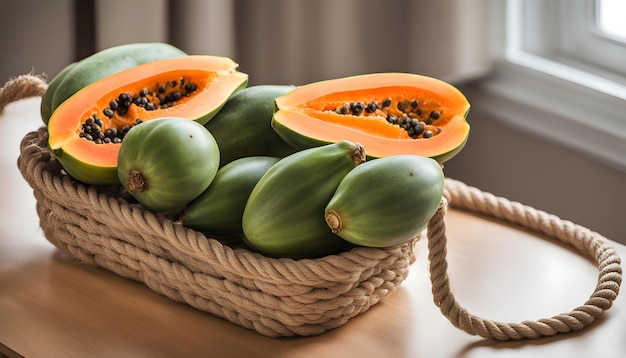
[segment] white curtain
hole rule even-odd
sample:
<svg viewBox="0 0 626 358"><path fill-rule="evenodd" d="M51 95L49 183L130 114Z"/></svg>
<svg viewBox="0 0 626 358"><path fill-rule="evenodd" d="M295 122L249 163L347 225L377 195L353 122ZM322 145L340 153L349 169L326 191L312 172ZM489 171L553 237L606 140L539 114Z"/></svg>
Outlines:
<svg viewBox="0 0 626 358"><path fill-rule="evenodd" d="M487 41L488 0L169 0L97 0L97 31L98 47L103 48L119 43L140 40L168 41L190 53L223 55L231 57L239 63L241 70L250 74L250 83L300 84L323 79L362 73L389 71L399 71L425 74L456 82L477 77L487 72L489 68ZM137 7L120 15L119 8ZM137 18L121 19L125 14Z"/></svg>

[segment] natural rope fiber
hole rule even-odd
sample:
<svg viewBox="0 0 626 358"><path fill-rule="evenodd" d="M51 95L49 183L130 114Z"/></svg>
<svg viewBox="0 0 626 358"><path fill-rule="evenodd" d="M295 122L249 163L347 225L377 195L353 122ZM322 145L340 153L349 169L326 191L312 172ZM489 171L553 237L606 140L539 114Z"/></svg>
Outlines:
<svg viewBox="0 0 626 358"><path fill-rule="evenodd" d="M446 194L441 206L428 225L428 240L431 282L434 302L445 316L457 327L473 335L500 340L535 338L582 329L589 325L611 307L619 292L622 272L619 257L607 239L599 234L588 229L534 208L487 193L456 180L446 178ZM574 308L571 312L537 320L518 323L506 323L485 319L471 314L460 305L453 296L447 274L445 220L448 199L457 208L485 215L521 226L542 235L546 235L568 245L584 256L594 260L599 270L597 285L589 299L581 306Z"/></svg>
<svg viewBox="0 0 626 358"><path fill-rule="evenodd" d="M64 173L59 163L47 147L47 130L42 128L26 135L22 141L18 167L35 194L41 226L47 240L84 263L102 267L125 277L145 283L152 290L178 302L182 302L268 336L303 336L316 335L341 325L392 294L407 277L419 236L407 243L384 249L358 248L336 255L307 260L273 259L248 250L235 239L205 236L163 216L151 213L132 201L119 187L93 187L74 181ZM611 307L618 294L621 281L620 259L606 238L585 228L543 212L479 190L452 179L446 179L446 195L427 228L431 280L434 300L441 311L455 326L471 334L498 340L532 338L583 329ZM598 284L587 302L568 313L544 319L519 323L502 323L474 316L461 307L454 298L447 273L446 250L446 214L449 201L458 208L486 215L522 226L565 243L596 262L599 269ZM0 109L10 102L42 92L41 78L27 75L26 79L10 81L0 92Z"/></svg>
<svg viewBox="0 0 626 358"><path fill-rule="evenodd" d="M45 80L42 76L38 76L31 74L25 74L9 80L5 84L0 90L0 113L2 113L6 105L21 99L32 97L42 96L47 88L47 84Z"/></svg>

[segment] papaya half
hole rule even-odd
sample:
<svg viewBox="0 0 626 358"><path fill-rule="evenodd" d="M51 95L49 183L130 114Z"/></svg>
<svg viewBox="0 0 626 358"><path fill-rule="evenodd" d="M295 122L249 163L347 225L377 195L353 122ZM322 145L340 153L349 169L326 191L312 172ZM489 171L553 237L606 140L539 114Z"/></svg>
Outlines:
<svg viewBox="0 0 626 358"><path fill-rule="evenodd" d="M224 104L231 95L247 85L248 75L237 70L238 64L226 57L197 55L160 60L140 65L104 78L93 83L82 89L60 105L53 113L48 123L48 145L68 174L75 179L92 185L111 185L118 184L117 168L118 154L125 134L136 124L162 117L179 117L205 124Z"/></svg>
<svg viewBox="0 0 626 358"><path fill-rule="evenodd" d="M47 124L52 112L62 103L79 90L94 82L103 78L141 64L163 59L187 56L185 52L167 43L153 42L155 43L135 43L116 46L105 49L83 59L68 65L51 80L42 98L40 107L41 117L44 123Z"/></svg>
<svg viewBox="0 0 626 358"><path fill-rule="evenodd" d="M316 82L301 86L276 99L272 127L286 141L298 150L345 140L362 143L368 157L377 158L403 154L409 154L430 157L442 163L456 155L464 146L468 138L470 127L466 119L470 106L465 96L456 88L450 84L432 77L406 73L373 73Z"/></svg>

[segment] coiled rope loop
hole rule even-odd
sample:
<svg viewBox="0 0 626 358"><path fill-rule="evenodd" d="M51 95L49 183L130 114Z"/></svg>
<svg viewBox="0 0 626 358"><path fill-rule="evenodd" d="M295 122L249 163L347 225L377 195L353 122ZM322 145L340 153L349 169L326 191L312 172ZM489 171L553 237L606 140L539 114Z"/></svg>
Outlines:
<svg viewBox="0 0 626 358"><path fill-rule="evenodd" d="M470 334L492 339L503 340L535 338L583 329L609 309L619 293L622 271L619 257L607 239L599 234L588 229L539 210L487 193L456 180L447 178L445 197L437 212L428 224L428 245L433 298L435 303L452 324ZM519 323L505 323L482 318L470 313L459 304L452 293L447 273L446 250L446 226L445 217L449 201L455 207L519 225L555 239L573 248L582 255L591 259L595 262L599 270L597 285L587 301L581 306L574 308L571 312L533 321L526 321Z"/></svg>

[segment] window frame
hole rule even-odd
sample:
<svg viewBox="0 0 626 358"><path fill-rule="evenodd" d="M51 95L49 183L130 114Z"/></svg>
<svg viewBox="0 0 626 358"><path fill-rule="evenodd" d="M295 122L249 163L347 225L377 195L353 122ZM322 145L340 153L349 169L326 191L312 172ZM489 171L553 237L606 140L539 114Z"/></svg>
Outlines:
<svg viewBox="0 0 626 358"><path fill-rule="evenodd" d="M598 0L594 0L595 8L594 7L595 14L595 22L593 30L597 35L603 37L609 41L615 42L623 45L626 44L626 37L619 35L619 36L611 34L601 30L599 24L600 20Z"/></svg>
<svg viewBox="0 0 626 358"><path fill-rule="evenodd" d="M566 1L560 0L561 13L569 16L564 16L561 24L560 45L563 61L610 79L626 86L626 69L625 65L626 51L626 43L601 31L598 26L597 2L593 0Z"/></svg>
<svg viewBox="0 0 626 358"><path fill-rule="evenodd" d="M555 2L526 0L508 0L503 2L495 0L490 3L492 34L490 41L494 66L493 74L476 86L485 95L477 105L497 118L527 133L547 139L584 154L622 172L626 172L626 86L606 75L606 70L591 72L587 66L593 65L560 52L545 49L555 49L554 45L562 40L557 34L564 24L560 21L552 24L545 22L552 20L553 11L569 1L559 1L556 7ZM529 44L523 36L529 34L528 24L532 24L530 31L544 32L544 44ZM524 8L545 16L528 17L528 12L523 13ZM529 49L543 49L543 53L532 53ZM580 0L588 4L590 0ZM552 36L544 31L551 31Z"/></svg>

